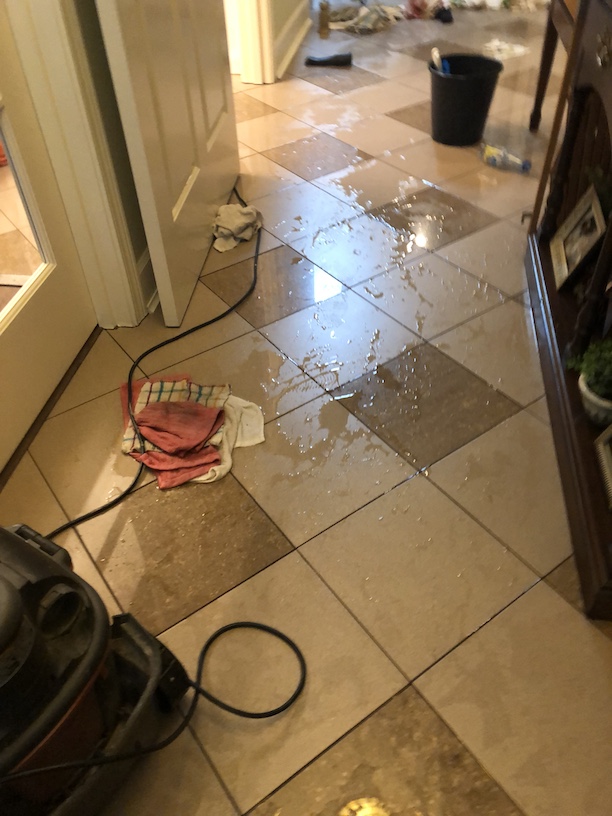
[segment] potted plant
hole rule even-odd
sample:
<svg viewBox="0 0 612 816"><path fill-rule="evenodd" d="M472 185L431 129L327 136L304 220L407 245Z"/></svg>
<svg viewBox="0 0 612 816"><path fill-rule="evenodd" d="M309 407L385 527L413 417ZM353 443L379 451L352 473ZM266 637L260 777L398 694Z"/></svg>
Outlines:
<svg viewBox="0 0 612 816"><path fill-rule="evenodd" d="M583 404L588 417L597 425L604 426L612 424L612 338L592 341L581 357L571 359L568 364L569 367L580 372L580 377L578 382Z"/></svg>

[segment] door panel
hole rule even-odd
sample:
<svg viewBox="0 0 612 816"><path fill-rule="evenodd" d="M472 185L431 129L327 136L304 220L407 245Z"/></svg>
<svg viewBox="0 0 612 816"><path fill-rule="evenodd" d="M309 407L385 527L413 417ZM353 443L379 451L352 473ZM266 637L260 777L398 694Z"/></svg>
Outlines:
<svg viewBox="0 0 612 816"><path fill-rule="evenodd" d="M0 128L15 175L24 194L25 202L44 262L0 315L0 381L2 385L2 399L0 403L0 469L4 466L97 324L96 319L71 229L32 99L5 4L0 3Z"/></svg>
<svg viewBox="0 0 612 816"><path fill-rule="evenodd" d="M227 201L238 174L238 151L222 0L96 0L100 21L137 188L165 324L179 326L211 244L212 224L219 206Z"/></svg>

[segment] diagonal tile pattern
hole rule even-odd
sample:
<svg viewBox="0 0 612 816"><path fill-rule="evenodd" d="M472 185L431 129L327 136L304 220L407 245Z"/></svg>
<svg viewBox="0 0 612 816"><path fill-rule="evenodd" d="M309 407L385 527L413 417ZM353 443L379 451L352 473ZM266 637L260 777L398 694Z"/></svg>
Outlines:
<svg viewBox="0 0 612 816"><path fill-rule="evenodd" d="M311 28L280 82L258 87L233 78L241 157L240 193L264 214L258 287L235 314L144 359L143 373L187 373L201 383L230 383L234 394L259 404L264 414L266 443L235 451L232 472L219 483L159 491L148 473L125 503L57 539L71 552L76 570L100 592L110 614L133 612L169 645L192 673L203 640L222 624L246 618L272 624L294 638L307 657L309 675L304 696L283 715L264 721L239 720L203 702L192 725L173 746L139 764L104 816L178 812L196 816L337 816L350 801L376 798L392 816L610 816L611 627L583 618L523 271L526 228L520 216L533 202L565 55L558 47L539 134L527 133L547 12L513 8L512 12L454 9L452 27L431 19L405 20L367 38L334 31L324 40ZM103 332L0 494L0 524L25 522L45 532L116 495L134 477L135 463L120 453L121 417L118 388L134 358L153 344L176 336L156 312L135 328ZM532 160L531 176L499 172L482 164L477 146L456 149L430 140L430 51L481 51L494 39L525 46L525 53L506 59L484 136ZM284 699L296 683L296 663L283 644L253 632L234 632L214 647L204 684L238 706L262 709ZM181 329L192 328L234 304L251 282L254 240L226 253L210 251ZM305 58L352 52L351 69L305 66ZM15 233L8 208L0 220L2 235Z"/></svg>

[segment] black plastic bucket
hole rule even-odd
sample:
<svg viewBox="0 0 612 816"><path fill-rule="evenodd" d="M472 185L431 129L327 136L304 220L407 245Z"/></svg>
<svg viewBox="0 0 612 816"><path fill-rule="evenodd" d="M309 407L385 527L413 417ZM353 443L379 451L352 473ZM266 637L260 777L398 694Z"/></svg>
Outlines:
<svg viewBox="0 0 612 816"><path fill-rule="evenodd" d="M454 54L442 57L449 67L449 73L440 72L430 61L432 109L432 136L434 141L447 145L465 146L474 144L482 139L488 113L499 74L503 70L503 66L499 61L479 55Z"/></svg>

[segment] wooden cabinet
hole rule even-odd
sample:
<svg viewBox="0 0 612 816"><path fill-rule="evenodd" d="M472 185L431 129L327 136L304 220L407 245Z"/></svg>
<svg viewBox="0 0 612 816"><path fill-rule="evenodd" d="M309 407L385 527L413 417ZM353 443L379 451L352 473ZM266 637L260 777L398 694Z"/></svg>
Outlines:
<svg viewBox="0 0 612 816"><path fill-rule="evenodd" d="M587 613L591 616L612 619L612 516L594 445L601 430L590 424L584 413L577 386L577 373L566 369L564 362L570 346L575 351L588 340L597 318L592 298L584 297L581 306L574 290L556 289L548 242L591 182L593 169L598 168L605 175L610 173L612 106L612 0L588 0L578 51L566 131L551 183L546 209L537 231L529 236L526 265L548 403L575 554ZM591 280L590 294L603 299L601 280L609 280L612 269L612 222L611 218L596 263L582 278L588 295ZM598 273L600 282L596 288L592 283Z"/></svg>

